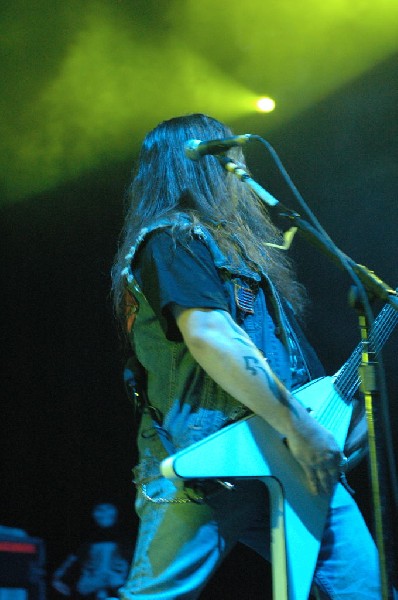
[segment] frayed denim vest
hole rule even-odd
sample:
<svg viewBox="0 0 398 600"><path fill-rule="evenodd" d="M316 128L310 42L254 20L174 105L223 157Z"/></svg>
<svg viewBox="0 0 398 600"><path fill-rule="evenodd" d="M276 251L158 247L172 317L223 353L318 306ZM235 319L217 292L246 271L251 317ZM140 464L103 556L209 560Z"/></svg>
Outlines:
<svg viewBox="0 0 398 600"><path fill-rule="evenodd" d="M192 357L184 342L168 341L157 318L134 277L133 261L139 246L150 233L173 225L164 219L141 231L136 242L126 257L126 267L123 272L129 292L134 296L136 303L134 326L131 330L130 338L135 354L147 372L147 394L150 405L155 408L160 417L160 427L155 427L151 415L145 410L142 418L138 439L138 446L141 458L145 463L149 459L161 460L167 453L159 440L159 433L167 438L166 447L178 450L206 437L229 423L249 414L249 410L215 383ZM312 377L306 359L302 354L300 341L291 325L280 297L266 274L260 274L249 269L244 262L237 266L232 264L222 252L208 230L201 226L195 226L194 233L209 249L223 285L232 318L249 336L258 349L266 356L271 368L288 389L305 383Z"/></svg>

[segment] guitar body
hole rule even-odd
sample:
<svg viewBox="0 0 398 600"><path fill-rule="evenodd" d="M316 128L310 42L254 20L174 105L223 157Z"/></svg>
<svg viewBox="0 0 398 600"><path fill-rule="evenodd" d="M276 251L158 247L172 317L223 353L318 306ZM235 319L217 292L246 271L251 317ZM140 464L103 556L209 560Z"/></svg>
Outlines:
<svg viewBox="0 0 398 600"><path fill-rule="evenodd" d="M213 478L218 479L253 477L262 480L268 488L271 502L271 548L274 600L307 600L309 594L331 496L321 495L314 496L307 489L303 472L288 450L279 434L260 417L253 415L223 429L164 460L161 465L161 472L166 478L199 479ZM295 391L295 396L314 418L334 435L339 447L343 450L352 414L352 399L360 384L359 366L361 362L362 343L359 343L349 359L334 377L325 377L315 380ZM380 312L372 327L369 338L371 347L378 353L398 323L398 311L387 303Z"/></svg>
<svg viewBox="0 0 398 600"><path fill-rule="evenodd" d="M270 491L271 509L271 549L273 574L274 598L278 600L307 600L310 590L331 495L312 495L307 488L303 471L289 451L279 433L257 415L252 415L227 427L165 459L161 465L161 473L168 478L197 479L260 478ZM339 445L343 449L353 409L334 389L334 377L324 377L304 386L295 392L296 397L320 423L333 433Z"/></svg>

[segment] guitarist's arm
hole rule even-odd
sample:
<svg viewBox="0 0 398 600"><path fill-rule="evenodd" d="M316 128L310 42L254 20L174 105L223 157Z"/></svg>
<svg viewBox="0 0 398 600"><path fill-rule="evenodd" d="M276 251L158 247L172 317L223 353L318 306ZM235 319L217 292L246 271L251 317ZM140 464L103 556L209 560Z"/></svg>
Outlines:
<svg viewBox="0 0 398 600"><path fill-rule="evenodd" d="M338 477L338 468L342 455L333 436L310 416L305 409L281 383L270 368L266 360L254 345L244 331L233 320L227 311L219 310L192 308L187 309L174 305L173 312L184 340L193 357L210 376L224 389L236 399L263 418L285 438L294 457L304 470L310 490L314 493L329 492Z"/></svg>

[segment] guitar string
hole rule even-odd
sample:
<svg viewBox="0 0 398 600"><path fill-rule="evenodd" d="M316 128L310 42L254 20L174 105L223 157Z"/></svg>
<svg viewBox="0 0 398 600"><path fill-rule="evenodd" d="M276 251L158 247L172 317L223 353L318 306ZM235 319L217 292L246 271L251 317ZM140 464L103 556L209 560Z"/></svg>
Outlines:
<svg viewBox="0 0 398 600"><path fill-rule="evenodd" d="M360 343L355 349L351 357L338 375L335 382L335 386L339 391L347 393L350 389L356 385L359 380L357 369L360 363L362 348ZM398 321L398 313L394 311L386 318L384 332L376 330L371 333L370 338L370 342L375 346L376 354L380 349L385 341L390 335L395 325ZM347 378L347 383L343 386L339 380L339 379L343 379L343 376Z"/></svg>
<svg viewBox="0 0 398 600"><path fill-rule="evenodd" d="M347 400L350 400L360 384L360 379L358 370L361 360L361 343L356 349L349 360L340 372L334 385L335 389L343 396L343 401L338 403L338 407L334 401L336 397L335 393L331 392L328 396L324 404L324 408L320 411L318 420L330 426L336 425L343 416L348 407ZM385 327L384 331L374 330L370 336L370 341L375 347L377 353L391 333L398 319L398 313L389 307L385 307L392 311L385 320ZM344 385L338 380L344 377L347 377L347 381Z"/></svg>
<svg viewBox="0 0 398 600"><path fill-rule="evenodd" d="M349 377L350 379L349 386L345 385L335 386L335 390L342 394L344 398L339 398L335 392L331 391L323 404L324 408L319 413L318 420L323 424L332 428L337 425L343 418L349 408L349 404L346 400L350 400L358 387L360 380L357 369L360 363L361 353L361 348L359 345L355 350L350 360L351 364L344 369L344 377L350 370ZM377 331L373 337L372 341L376 346L376 351L380 350L381 345L381 341L387 339L389 333L377 335ZM398 320L398 315L396 315L397 318L389 317L390 324L394 323ZM343 375L343 370L339 375ZM337 397L340 402L336 402ZM348 390L351 393L347 394ZM391 327L390 334L392 329Z"/></svg>
<svg viewBox="0 0 398 600"><path fill-rule="evenodd" d="M356 349L353 355L353 359L347 370L349 374L345 385L336 386L336 388L347 400L351 400L361 382L358 368L361 362L362 353L361 344ZM377 355L392 332L398 321L398 313L389 306L386 307L387 317L384 321L384 330L374 329L369 336L371 344L375 353ZM346 403L340 403L341 410L336 410L334 418L334 424L343 416L346 409ZM381 317L383 319L384 313Z"/></svg>
<svg viewBox="0 0 398 600"><path fill-rule="evenodd" d="M341 390L343 394L348 394L352 388L356 389L360 382L358 370L361 360L361 344L355 350L352 356L352 360L350 365L347 365L347 369L343 368L336 381L335 384L336 389ZM394 311L395 314L390 314L385 323L385 331L374 331L370 336L370 342L374 347L376 354L378 353L390 335L398 320L398 313ZM338 379L340 375L345 375L347 370L351 371L348 377L345 385L341 385Z"/></svg>
<svg viewBox="0 0 398 600"><path fill-rule="evenodd" d="M330 392L317 416L317 420L324 425L332 426L337 424L342 418L347 411L352 397L360 385L360 377L358 372L358 368L361 362L362 350L362 341L355 349L350 358L337 376L333 386L335 391ZM396 325L398 321L398 312L394 310L391 306L386 305L379 314L369 337L370 344L374 346L374 349L377 354L388 338ZM335 405L336 391L343 396L343 401L339 403L337 408ZM383 320L383 330L380 330L379 322Z"/></svg>

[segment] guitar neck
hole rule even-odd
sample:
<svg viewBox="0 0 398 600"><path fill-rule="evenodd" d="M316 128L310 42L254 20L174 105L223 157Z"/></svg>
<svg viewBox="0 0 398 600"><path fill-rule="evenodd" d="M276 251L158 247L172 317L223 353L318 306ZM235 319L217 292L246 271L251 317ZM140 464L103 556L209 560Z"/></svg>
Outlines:
<svg viewBox="0 0 398 600"><path fill-rule="evenodd" d="M359 367L361 363L363 344L360 342L348 360L343 366L336 376L334 383L335 388L347 401L351 400L359 387L361 380L359 374ZM372 349L377 355L380 351L396 326L398 322L398 311L388 304L382 309L374 322L370 332L369 339L370 345Z"/></svg>

